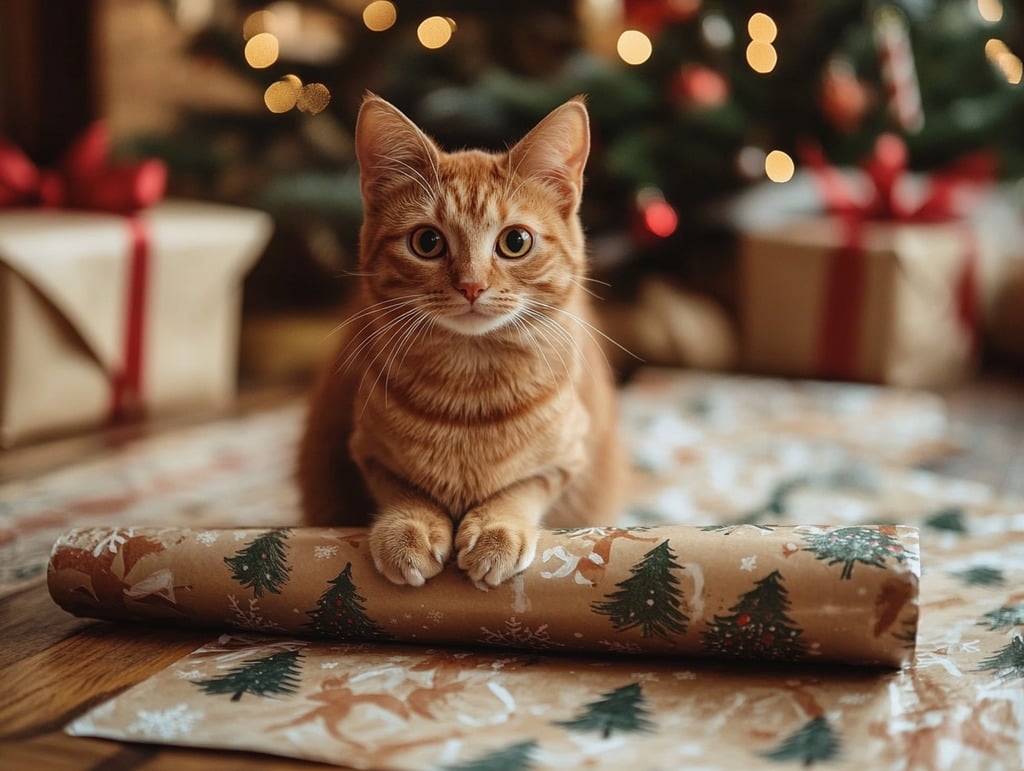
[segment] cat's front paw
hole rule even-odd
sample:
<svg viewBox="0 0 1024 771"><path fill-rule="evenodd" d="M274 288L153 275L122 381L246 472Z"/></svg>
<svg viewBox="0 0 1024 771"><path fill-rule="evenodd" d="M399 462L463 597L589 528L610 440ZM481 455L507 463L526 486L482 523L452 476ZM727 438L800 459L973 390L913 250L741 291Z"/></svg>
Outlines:
<svg viewBox="0 0 1024 771"><path fill-rule="evenodd" d="M458 566L463 569L479 588L495 587L524 570L531 564L535 556L538 534L535 526L519 521L497 520L480 510L468 513L461 522L455 537Z"/></svg>
<svg viewBox="0 0 1024 771"><path fill-rule="evenodd" d="M452 522L445 514L425 508L397 508L380 512L370 530L368 540L371 555L376 569L392 583L402 585L421 586L428 580L442 571L452 549Z"/></svg>

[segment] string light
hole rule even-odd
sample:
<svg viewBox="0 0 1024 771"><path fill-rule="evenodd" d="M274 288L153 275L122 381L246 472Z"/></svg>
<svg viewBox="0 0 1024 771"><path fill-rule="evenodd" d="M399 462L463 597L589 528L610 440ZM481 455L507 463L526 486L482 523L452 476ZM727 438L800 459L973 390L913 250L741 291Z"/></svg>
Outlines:
<svg viewBox="0 0 1024 771"><path fill-rule="evenodd" d="M243 24L243 39L248 40L256 35L260 33L268 32L273 33L277 20L272 12L264 10L251 13L245 20Z"/></svg>
<svg viewBox="0 0 1024 771"><path fill-rule="evenodd" d="M451 40L454 29L454 23L449 18L438 16L433 16L425 19L421 22L417 30L417 36L421 44L427 49L437 49L443 47Z"/></svg>
<svg viewBox="0 0 1024 771"><path fill-rule="evenodd" d="M265 90L264 97L265 104L270 111L278 114L286 112L295 107L301 90L302 84L298 77L293 75L288 75L272 84Z"/></svg>
<svg viewBox="0 0 1024 771"><path fill-rule="evenodd" d="M379 32L385 31L394 25L397 19L397 10L394 4L386 0L374 0L363 10L363 20L365 25L370 31Z"/></svg>
<svg viewBox="0 0 1024 771"><path fill-rule="evenodd" d="M617 51L621 59L626 63L632 65L638 65L648 61L653 51L653 47L651 41L646 34L637 30L625 30L619 37L617 43Z"/></svg>
<svg viewBox="0 0 1024 771"><path fill-rule="evenodd" d="M777 25L771 17L764 13L759 12L753 14L748 20L748 32L751 38L746 50L746 59L749 66L757 73L766 74L774 70L778 60L777 52L772 44L777 36Z"/></svg>
<svg viewBox="0 0 1024 771"><path fill-rule="evenodd" d="M985 44L985 54L989 61L1000 70L1009 83L1016 85L1021 83L1024 72L1024 64L1018 56L1012 52L1002 40L991 38Z"/></svg>
<svg viewBox="0 0 1024 771"><path fill-rule="evenodd" d="M644 228L653 235L662 238L667 238L675 232L678 226L678 216L674 208L665 199L661 190L653 186L640 189L635 196Z"/></svg>
<svg viewBox="0 0 1024 771"><path fill-rule="evenodd" d="M987 22L994 23L1001 21L1003 14L1003 8L1001 0L977 0L978 11L981 17Z"/></svg>
<svg viewBox="0 0 1024 771"><path fill-rule="evenodd" d="M766 155L764 163L765 172L769 180L776 183L784 183L790 181L794 174L795 170L795 165L793 159L786 153L780 150L773 150Z"/></svg>
<svg viewBox="0 0 1024 771"><path fill-rule="evenodd" d="M277 61L279 54L279 41L272 33L262 32L251 37L246 44L244 54L247 62L252 68L261 69L271 66Z"/></svg>

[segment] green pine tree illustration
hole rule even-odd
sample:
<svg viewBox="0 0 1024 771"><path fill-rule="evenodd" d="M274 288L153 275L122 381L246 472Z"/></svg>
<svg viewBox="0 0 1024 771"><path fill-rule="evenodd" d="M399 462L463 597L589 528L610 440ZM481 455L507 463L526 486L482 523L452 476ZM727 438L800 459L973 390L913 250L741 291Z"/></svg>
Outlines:
<svg viewBox="0 0 1024 771"><path fill-rule="evenodd" d="M995 654L981 662L978 671L995 671L1000 678L1019 678L1024 679L1024 639L1020 636L1015 636L1008 644Z"/></svg>
<svg viewBox="0 0 1024 771"><path fill-rule="evenodd" d="M668 640L670 633L681 634L685 632L689 618L679 609L683 593L678 587L679 579L671 573L672 569L681 569L667 539L645 554L641 561L631 568L631 576L616 585L620 590L607 595L604 601L596 601L591 604L592 611L609 617L614 628L620 632L640 626L643 638L657 636Z"/></svg>
<svg viewBox="0 0 1024 771"><path fill-rule="evenodd" d="M225 557L224 561L231 570L233 579L246 587L251 587L255 596L260 598L265 590L279 595L282 586L288 581L291 570L286 558L286 541L287 529L278 529L261 534L232 557Z"/></svg>
<svg viewBox="0 0 1024 771"><path fill-rule="evenodd" d="M999 586L1005 584L1005 576L1001 569L989 566L975 566L952 574L969 586Z"/></svg>
<svg viewBox="0 0 1024 771"><path fill-rule="evenodd" d="M703 636L703 645L706 651L715 654L749 658L791 660L802 657L806 652L806 644L802 637L802 631L787 614L790 604L782 576L777 570L755 583L755 588L741 596L740 601L729 609L731 615L715 616Z"/></svg>
<svg viewBox="0 0 1024 771"><path fill-rule="evenodd" d="M809 767L816 762L832 760L838 756L840 749L839 737L825 717L815 717L781 742L775 749L761 755L768 759L781 762L796 760Z"/></svg>
<svg viewBox="0 0 1024 771"><path fill-rule="evenodd" d="M488 753L474 760L455 765L445 766L445 771L526 771L533 767L532 756L539 744L534 740L527 740Z"/></svg>
<svg viewBox="0 0 1024 771"><path fill-rule="evenodd" d="M840 579L847 580L852 579L852 571L857 562L871 567L884 568L887 559L891 558L903 563L908 557L908 551L898 539L876 528L866 527L843 527L805 537L805 551L810 551L820 560L826 560L828 565L844 564Z"/></svg>
<svg viewBox="0 0 1024 771"><path fill-rule="evenodd" d="M330 587L318 598L317 609L306 612L312 619L305 626L325 638L341 640L380 640L391 639L389 635L382 629L366 614L364 604L367 599L358 593L351 574L352 565L349 561L341 573L329 583Z"/></svg>
<svg viewBox="0 0 1024 771"><path fill-rule="evenodd" d="M964 514L963 509L957 506L947 506L936 511L923 521L923 525L928 528L936 530L959 533L966 533L967 529L964 519Z"/></svg>
<svg viewBox="0 0 1024 771"><path fill-rule="evenodd" d="M556 721L554 724L579 732L599 731L603 738L608 738L613 731L632 732L653 732L653 724L650 719L640 683L632 683L609 692L602 694L600 699L585 705L583 710L576 718L566 721Z"/></svg>
<svg viewBox="0 0 1024 771"><path fill-rule="evenodd" d="M1024 625L1024 602L1011 606L1003 606L997 609L984 614L985 621L978 622L982 624L988 623L990 630L1000 630L1019 625Z"/></svg>
<svg viewBox="0 0 1024 771"><path fill-rule="evenodd" d="M209 679L193 682L209 695L232 693L231 701L239 701L245 692L260 696L270 696L278 694L290 695L296 693L298 685L301 666L301 650L290 650L276 653L264 658L245 661L238 667L224 674Z"/></svg>

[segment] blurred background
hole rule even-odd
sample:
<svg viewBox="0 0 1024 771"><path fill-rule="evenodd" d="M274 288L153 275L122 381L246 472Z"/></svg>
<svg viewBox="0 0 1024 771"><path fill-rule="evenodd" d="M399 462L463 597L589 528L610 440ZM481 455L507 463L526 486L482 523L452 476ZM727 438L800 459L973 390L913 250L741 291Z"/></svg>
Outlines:
<svg viewBox="0 0 1024 771"><path fill-rule="evenodd" d="M0 9L0 131L41 166L57 163L70 142L97 117L107 119L117 159L162 158L168 169L167 196L266 211L273 219L273 236L244 280L240 365L243 378L258 381L309 377L353 282L361 209L351 133L361 97L368 89L388 98L446 147L505 148L554 107L574 94L588 94L594 137L583 210L605 330L649 363L941 387L973 375L979 361L1020 369L1024 356L1024 11L1011 0L519 0L509 3L468 0L80 0L5 0ZM881 350L877 363L836 365L819 340L796 352L809 327L841 328L860 327L858 346ZM789 225L836 215L893 230L888 246L865 245L838 226ZM853 247L871 254L872 276L844 273L838 253ZM971 230L959 257L935 258L950 226ZM834 172L847 176L850 194L868 191L862 204L838 201ZM944 350L939 363L900 365L931 349ZM926 226L937 234L908 246L902 234ZM859 295L835 301L851 275ZM970 337L951 351L951 328ZM636 363L612 352L624 373ZM790 265L779 252L805 255Z"/></svg>

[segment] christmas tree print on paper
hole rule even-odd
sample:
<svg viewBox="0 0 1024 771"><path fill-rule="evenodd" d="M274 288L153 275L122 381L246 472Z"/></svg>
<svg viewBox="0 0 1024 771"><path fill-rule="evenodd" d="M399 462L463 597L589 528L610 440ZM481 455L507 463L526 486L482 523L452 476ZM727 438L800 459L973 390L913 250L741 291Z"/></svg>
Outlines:
<svg viewBox="0 0 1024 771"><path fill-rule="evenodd" d="M995 654L981 662L978 671L994 671L998 677L1006 679L1015 678L1024 679L1024 639L1016 635L1008 644Z"/></svg>
<svg viewBox="0 0 1024 771"><path fill-rule="evenodd" d="M222 675L209 679L195 682L207 695L232 694L231 701L238 702L246 692L259 696L291 695L297 692L299 682L301 655L300 650L290 650L276 653L264 658L245 661L238 667Z"/></svg>
<svg viewBox="0 0 1024 771"><path fill-rule="evenodd" d="M936 511L924 520L923 525L928 528L941 531L960 533L966 533L967 531L963 510L959 507L955 506L949 506Z"/></svg>
<svg viewBox="0 0 1024 771"><path fill-rule="evenodd" d="M975 566L962 571L951 574L969 586L1000 586L1005 584L1005 577L1003 571L998 568L987 566Z"/></svg>
<svg viewBox="0 0 1024 771"><path fill-rule="evenodd" d="M629 733L634 732L653 732L654 726L650 719L640 683L632 683L609 692L602 694L600 699L585 705L583 710L576 718L566 721L557 721L553 724L579 732L598 731L603 738L609 738L614 731Z"/></svg>
<svg viewBox="0 0 1024 771"><path fill-rule="evenodd" d="M445 766L444 771L527 771L533 767L532 756L538 746L536 740L528 740L488 753L475 760L455 765Z"/></svg>
<svg viewBox="0 0 1024 771"><path fill-rule="evenodd" d="M605 601L596 601L591 605L592 611L609 617L614 628L620 632L640 626L642 636L646 638L657 636L667 640L670 633L681 634L685 632L689 618L680 609L683 592L678 588L679 580L671 571L681 569L667 540L645 554L641 561L631 568L631 576L616 585L620 590L607 595Z"/></svg>
<svg viewBox="0 0 1024 771"><path fill-rule="evenodd" d="M358 593L351 574L352 565L350 561L338 576L329 582L330 586L320 597L317 603L317 609L307 612L311 619L305 626L325 638L339 640L387 640L391 637L365 614L365 598Z"/></svg>
<svg viewBox="0 0 1024 771"><path fill-rule="evenodd" d="M231 570L233 579L245 587L251 587L255 596L260 598L265 590L279 595L282 586L287 582L292 568L286 562L286 541L287 529L269 531L257 537L249 544L237 552L234 557L225 557L224 561Z"/></svg>
<svg viewBox="0 0 1024 771"><path fill-rule="evenodd" d="M1011 606L1003 606L995 610L984 614L985 621L978 622L989 625L990 630L996 631L1009 628L1013 626L1024 625L1024 602Z"/></svg>
<svg viewBox="0 0 1024 771"><path fill-rule="evenodd" d="M806 766L810 766L819 761L827 761L837 758L840 748L839 737L825 717L815 717L785 739L774 749L761 755L766 758L777 762L797 761Z"/></svg>
<svg viewBox="0 0 1024 771"><path fill-rule="evenodd" d="M738 603L729 609L731 615L715 616L703 636L703 648L712 654L763 659L792 660L802 657L807 651L801 630L787 614L790 606L782 575L776 570L757 582L754 589L742 595Z"/></svg>
<svg viewBox="0 0 1024 771"><path fill-rule="evenodd" d="M876 528L860 527L844 527L805 537L805 550L814 553L817 559L827 561L828 565L844 564L840 579L850 581L855 564L860 563L866 566L884 568L887 559L893 558L902 563L908 558L908 551L898 539Z"/></svg>

